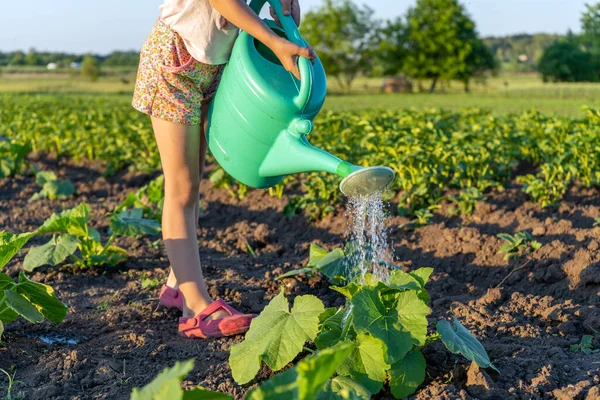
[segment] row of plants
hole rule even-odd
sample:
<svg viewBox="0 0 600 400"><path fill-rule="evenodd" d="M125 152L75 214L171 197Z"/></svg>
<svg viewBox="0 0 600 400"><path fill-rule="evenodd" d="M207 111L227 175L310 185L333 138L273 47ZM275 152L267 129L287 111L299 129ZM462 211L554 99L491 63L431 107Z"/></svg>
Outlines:
<svg viewBox="0 0 600 400"><path fill-rule="evenodd" d="M158 234L161 229L160 223L152 219L144 218L144 209L136 207L128 207L129 203L125 203L112 213L109 219L108 239L102 240L100 232L89 225L90 209L86 203L82 203L76 207L53 214L36 230L30 232L14 233L0 230L0 271L34 237L50 236L49 240L42 245L28 247L23 262L23 268L25 272L31 272L44 265L54 266L67 263L79 268L90 268L102 266L113 266L127 258L127 250L114 244L114 240L120 236L133 237ZM6 324L12 322L20 316L32 323L39 323L46 319L56 323L61 322L66 316L67 306L58 299L50 286L29 280L23 271L19 275L17 283L8 273L0 273L0 341Z"/></svg>
<svg viewBox="0 0 600 400"><path fill-rule="evenodd" d="M533 111L521 114L498 117L485 110L473 109L456 112L433 110L424 111L408 110L385 112L378 110L355 113L322 112L315 120L316 129L309 137L315 145L360 165L388 165L396 171L397 178L391 188L390 197L399 194L400 211L413 215L420 210L427 210L444 200L448 189L456 189L460 192L455 198L459 211L467 214L472 211L473 199L480 200L487 189L502 190L513 177L519 165L525 161L537 167L536 172L517 177L524 191L543 206L555 204L575 182L587 187L600 184L600 112L588 107L580 119L545 116ZM47 151L77 159L99 160L105 164L107 175L127 166L142 171L155 171L160 167L160 160L148 118L130 107L126 96L55 96L6 94L0 97L0 125L10 142L0 141L0 176L11 175L4 172L18 170L17 163L28 150ZM337 187L338 177L322 173L309 173L283 181L292 191L285 212L290 215L302 211L315 220L329 213L340 199ZM215 186L225 188L238 199L246 196L248 188L238 183L217 167L209 177ZM283 185L268 190L272 196L283 196Z"/></svg>

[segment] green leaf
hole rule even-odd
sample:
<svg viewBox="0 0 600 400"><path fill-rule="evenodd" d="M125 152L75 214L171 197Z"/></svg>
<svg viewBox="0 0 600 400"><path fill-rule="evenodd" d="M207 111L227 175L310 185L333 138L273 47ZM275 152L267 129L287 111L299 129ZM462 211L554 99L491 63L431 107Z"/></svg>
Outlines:
<svg viewBox="0 0 600 400"><path fill-rule="evenodd" d="M407 289L418 290L422 288L423 286L418 278L414 276L399 269L391 271L387 284L390 288L394 288L406 290Z"/></svg>
<svg viewBox="0 0 600 400"><path fill-rule="evenodd" d="M499 233L497 236L502 239L506 241L511 244L515 243L515 238L509 234L505 233Z"/></svg>
<svg viewBox="0 0 600 400"><path fill-rule="evenodd" d="M533 240L533 241L530 242L530 247L535 251L541 248L542 246L542 244L538 241Z"/></svg>
<svg viewBox="0 0 600 400"><path fill-rule="evenodd" d="M488 355L485 349L479 341L453 316L454 326L445 320L441 320L437 323L436 328L441 337L442 341L451 352L457 354L461 354L471 361L475 361L480 367L485 368L491 367L496 369L491 363Z"/></svg>
<svg viewBox="0 0 600 400"><path fill-rule="evenodd" d="M410 271L409 274L417 280L422 288L424 288L430 277L433 271L433 268L425 267L424 268L420 268L414 271Z"/></svg>
<svg viewBox="0 0 600 400"><path fill-rule="evenodd" d="M425 378L426 361L419 349L414 349L406 355L403 359L392 365L390 372L390 389L395 398L399 399L407 397L416 392L417 388L421 385Z"/></svg>
<svg viewBox="0 0 600 400"><path fill-rule="evenodd" d="M319 332L315 339L315 343L318 349L322 349L331 347L345 338L342 338L344 321L349 317L348 310L342 308L337 310L331 308L324 311L319 317Z"/></svg>
<svg viewBox="0 0 600 400"><path fill-rule="evenodd" d="M348 285L344 286L330 286L331 289L340 293L349 299L351 299L355 293L359 290L360 290L361 286L351 281Z"/></svg>
<svg viewBox="0 0 600 400"><path fill-rule="evenodd" d="M275 278L276 280L280 280L282 279L291 277L305 273L310 275L313 270L313 268L309 267L305 268L289 271Z"/></svg>
<svg viewBox="0 0 600 400"><path fill-rule="evenodd" d="M183 362L176 362L173 367L164 369L155 379L141 389L135 387L131 394L131 400L164 400L187 399L226 399L230 397L200 389L199 391L193 391L188 395L184 393L180 386L182 381L185 377L194 367L194 359ZM214 396L220 395L219 398Z"/></svg>
<svg viewBox="0 0 600 400"><path fill-rule="evenodd" d="M273 400L277 399L294 400L311 400L315 399L325 383L327 382L336 369L344 359L348 357L354 346L348 342L334 347L317 352L315 355L302 360L294 367L282 373L275 376L247 394L246 400Z"/></svg>
<svg viewBox="0 0 600 400"><path fill-rule="evenodd" d="M0 273L0 291L6 290L11 288L16 285L16 284L12 277L11 278L8 274L2 273Z"/></svg>
<svg viewBox="0 0 600 400"><path fill-rule="evenodd" d="M325 249L313 243L311 243L309 250L309 259L308 266L316 266L329 252Z"/></svg>
<svg viewBox="0 0 600 400"><path fill-rule="evenodd" d="M152 203L156 203L161 200L164 196L163 187L164 189L164 175L160 175L155 179L150 182L147 187L146 194L148 201Z"/></svg>
<svg viewBox="0 0 600 400"><path fill-rule="evenodd" d="M218 168L209 175L209 180L213 185L218 186L223 180L227 178L227 175L224 169L220 168Z"/></svg>
<svg viewBox="0 0 600 400"><path fill-rule="evenodd" d="M35 232L24 233L18 234L14 234L7 232L2 231L0 234L0 269L2 269L19 250L26 244L29 239L35 235Z"/></svg>
<svg viewBox="0 0 600 400"><path fill-rule="evenodd" d="M5 324L13 321L18 318L18 314L9 307L5 300L0 303L0 321ZM16 284L14 280L10 276L6 274L0 273L0 300L4 297L6 290L13 288Z"/></svg>
<svg viewBox="0 0 600 400"><path fill-rule="evenodd" d="M27 271L32 271L37 268L44 265L56 265L64 261L68 256L73 254L77 249L79 241L74 235L64 234L59 236L54 236L45 244L41 246L31 248L25 258L23 264L23 268Z"/></svg>
<svg viewBox="0 0 600 400"><path fill-rule="evenodd" d="M60 181L55 180L44 183L42 190L47 196L50 200L59 199L64 199L70 196L75 193L75 188L73 184L68 180Z"/></svg>
<svg viewBox="0 0 600 400"><path fill-rule="evenodd" d="M125 210L121 211L120 213L112 216L110 220L110 228L112 232L118 235L125 236L148 235L155 235L161 232L161 224L156 221L142 218L143 210L138 208L135 208L129 211Z"/></svg>
<svg viewBox="0 0 600 400"><path fill-rule="evenodd" d="M382 341L366 333L359 333L357 339L357 346L350 355L340 366L337 371L341 376L349 376L358 382L367 389L370 393L378 393L381 389L386 378L386 372L390 366L385 362L384 347Z"/></svg>
<svg viewBox="0 0 600 400"><path fill-rule="evenodd" d="M282 291L268 304L260 315L252 321L250 328L243 342L232 346L229 361L233 377L237 383L244 384L253 379L260 367L261 359L274 371L280 370L295 358L302 350L304 343L308 340L314 340L318 331L318 317L324 310L323 302L314 296L308 295L296 297L290 313L289 304Z"/></svg>
<svg viewBox="0 0 600 400"><path fill-rule="evenodd" d="M5 291L6 301L7 306L19 315L23 317L29 321L33 323L38 323L43 321L44 317L40 313L36 307L32 304L24 297L10 289Z"/></svg>
<svg viewBox="0 0 600 400"><path fill-rule="evenodd" d="M420 299L415 291L408 291L397 293L395 306L387 309L380 295L380 290L376 288L364 287L352 297L351 301L354 306L354 326L358 332L367 332L384 343L384 352L388 363L392 364L402 359L414 345L420 345L425 343L428 322L426 317L429 313L429 307Z"/></svg>
<svg viewBox="0 0 600 400"><path fill-rule="evenodd" d="M308 265L313 267L327 277L330 281L337 282L343 282L351 280L354 274L347 264L344 251L342 249L338 248L330 252L328 252L316 245L311 244L309 261Z"/></svg>
<svg viewBox="0 0 600 400"><path fill-rule="evenodd" d="M40 171L36 173L36 175L35 180L36 184L42 186L47 182L53 181L57 180L57 177L55 173L51 171Z"/></svg>
<svg viewBox="0 0 600 400"><path fill-rule="evenodd" d="M29 280L22 271L19 276L19 283L14 290L25 298L36 307L39 312L48 320L58 323L64 320L66 316L68 307L57 298L53 288L47 285Z"/></svg>
<svg viewBox="0 0 600 400"><path fill-rule="evenodd" d="M371 393L365 388L357 382L347 377L341 376L337 376L327 382L315 400L371 400Z"/></svg>
<svg viewBox="0 0 600 400"><path fill-rule="evenodd" d="M48 219L44 223L38 230L36 234L53 233L57 232L68 233L80 237L87 237L88 235L89 208L86 203L82 203L75 208L62 211L60 214L54 214Z"/></svg>

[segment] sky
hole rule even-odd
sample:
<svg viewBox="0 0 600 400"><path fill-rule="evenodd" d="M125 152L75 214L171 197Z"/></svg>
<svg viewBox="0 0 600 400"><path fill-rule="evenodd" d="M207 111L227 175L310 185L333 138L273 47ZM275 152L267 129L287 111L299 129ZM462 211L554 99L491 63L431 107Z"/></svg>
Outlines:
<svg viewBox="0 0 600 400"><path fill-rule="evenodd" d="M28 0L14 1L2 0L2 23L0 27L0 51L27 50L32 47L40 51L53 51L106 54L114 50L139 49L158 15L158 8L163 0ZM586 3L594 0L461 0L476 23L479 33L483 36L522 33L565 33L569 29L578 32L580 27L580 17ZM416 0L353 0L357 3L367 3L374 9L376 18L390 19L404 14L408 8L414 5ZM305 11L321 4L323 0L299 0L301 7Z"/></svg>

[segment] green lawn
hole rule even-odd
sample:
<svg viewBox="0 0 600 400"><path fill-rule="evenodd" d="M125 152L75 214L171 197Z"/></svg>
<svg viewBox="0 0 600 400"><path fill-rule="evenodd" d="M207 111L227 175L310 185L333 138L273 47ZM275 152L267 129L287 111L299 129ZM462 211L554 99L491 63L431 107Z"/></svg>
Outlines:
<svg viewBox="0 0 600 400"><path fill-rule="evenodd" d="M418 109L431 108L441 108L455 110L474 107L490 109L497 114L517 113L532 109L536 109L544 113L565 116L580 116L584 105L600 108L600 84L544 84L536 74L507 74L488 79L485 85L473 84L471 93L464 93L461 85L456 83L439 87L440 92L431 95L422 93L404 94L380 94L381 78L360 78L355 81L351 94L341 95L335 80L329 79L329 93L324 108L336 111L349 110L360 110L368 108L402 109L414 107ZM78 76L70 76L63 74L49 74L41 76L37 74L5 74L0 77L0 92L19 92L91 94L95 93L131 96L136 74L130 71L119 76L104 77L96 82L89 82ZM428 82L423 82L423 86L427 87Z"/></svg>

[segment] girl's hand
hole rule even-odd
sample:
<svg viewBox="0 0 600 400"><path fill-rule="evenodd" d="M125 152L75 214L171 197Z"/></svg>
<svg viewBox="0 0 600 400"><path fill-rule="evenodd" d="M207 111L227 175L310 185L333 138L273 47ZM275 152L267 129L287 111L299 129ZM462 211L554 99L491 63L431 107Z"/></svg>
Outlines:
<svg viewBox="0 0 600 400"><path fill-rule="evenodd" d="M300 7L298 1L299 0L281 0L283 15L287 16L291 15L298 27L300 25L301 17ZM274 20L277 25L281 27L281 23L272 6L270 8L270 15Z"/></svg>
<svg viewBox="0 0 600 400"><path fill-rule="evenodd" d="M317 55L311 47L301 47L285 39L277 37L278 38L271 47L272 50L281 62L285 69L293 74L296 78L300 80L300 75L298 67L298 56L304 56L312 61Z"/></svg>

